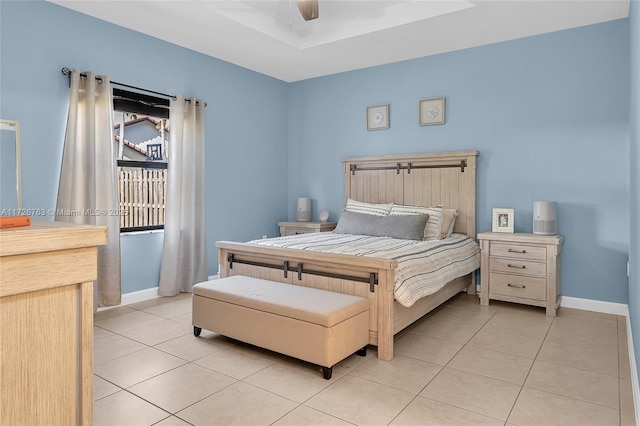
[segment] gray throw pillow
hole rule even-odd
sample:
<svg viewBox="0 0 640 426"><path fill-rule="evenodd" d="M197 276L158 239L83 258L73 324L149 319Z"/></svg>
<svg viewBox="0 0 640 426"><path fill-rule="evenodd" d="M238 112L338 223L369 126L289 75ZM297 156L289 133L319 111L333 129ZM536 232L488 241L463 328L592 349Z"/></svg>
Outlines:
<svg viewBox="0 0 640 426"><path fill-rule="evenodd" d="M429 218L428 214L409 215L399 216L377 216L352 212L348 211L343 211L334 232L341 234L350 234L376 236L384 236L401 239L423 240L425 227Z"/></svg>

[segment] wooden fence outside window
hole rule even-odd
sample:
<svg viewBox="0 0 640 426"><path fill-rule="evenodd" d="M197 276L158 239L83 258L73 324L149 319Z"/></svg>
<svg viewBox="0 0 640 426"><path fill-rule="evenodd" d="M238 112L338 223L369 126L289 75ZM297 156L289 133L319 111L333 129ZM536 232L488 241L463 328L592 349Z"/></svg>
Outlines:
<svg viewBox="0 0 640 426"><path fill-rule="evenodd" d="M118 174L119 206L121 212L120 217L120 227L125 228L164 225L165 217L166 184L167 180L167 169L149 169L133 167L118 167Z"/></svg>

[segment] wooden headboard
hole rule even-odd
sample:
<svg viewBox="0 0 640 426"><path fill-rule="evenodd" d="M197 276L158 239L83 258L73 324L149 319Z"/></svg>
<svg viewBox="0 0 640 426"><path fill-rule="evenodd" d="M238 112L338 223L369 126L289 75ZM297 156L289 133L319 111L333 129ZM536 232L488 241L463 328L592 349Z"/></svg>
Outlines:
<svg viewBox="0 0 640 426"><path fill-rule="evenodd" d="M454 232L465 234L476 239L476 159L478 151L451 152L350 158L344 158L345 190L345 203L348 198L371 203L387 203L394 202L399 204L429 206L442 205L446 208L456 209L459 215L455 225Z"/></svg>

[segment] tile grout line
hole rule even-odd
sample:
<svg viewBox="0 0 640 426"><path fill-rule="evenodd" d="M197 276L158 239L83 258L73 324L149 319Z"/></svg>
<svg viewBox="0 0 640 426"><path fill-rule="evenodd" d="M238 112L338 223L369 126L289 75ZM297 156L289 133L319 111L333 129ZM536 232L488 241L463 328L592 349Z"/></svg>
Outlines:
<svg viewBox="0 0 640 426"><path fill-rule="evenodd" d="M495 311L469 339L466 343L461 346L441 368L420 390L403 408L388 424L391 424L397 417L401 415L408 406L419 397L422 392L435 380L455 357L457 355L463 350L471 339L488 323L490 319L494 317L498 310ZM449 404L443 403L443 404L451 406L457 409L461 409L478 415L483 415L466 409ZM402 355L415 360L426 362L429 362L420 359L405 355ZM430 315L429 315L419 322L421 323L429 319ZM427 336L445 341L447 341L434 336ZM437 309L438 312L444 310L444 307ZM411 328L416 328L419 324L414 324ZM441 403L441 402L425 397L421 397ZM410 334L411 330L407 330L406 334ZM439 364L431 363L437 365Z"/></svg>
<svg viewBox="0 0 640 426"><path fill-rule="evenodd" d="M528 378L540 352L545 342L549 332L550 331L554 321L555 321L555 317L554 317L546 332L541 344L536 353L530 368L523 382L511 408L506 419L505 423L508 423L510 418L524 388Z"/></svg>

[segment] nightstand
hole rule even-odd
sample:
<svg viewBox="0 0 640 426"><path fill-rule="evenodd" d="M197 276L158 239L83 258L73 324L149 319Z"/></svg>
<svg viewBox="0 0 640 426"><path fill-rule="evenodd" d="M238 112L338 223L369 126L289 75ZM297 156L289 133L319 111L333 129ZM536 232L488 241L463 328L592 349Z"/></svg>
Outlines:
<svg viewBox="0 0 640 426"><path fill-rule="evenodd" d="M481 305L488 305L490 299L545 307L547 316L555 316L561 300L560 270L561 266L560 257L564 236L560 235L549 236L521 233L503 233L485 232L477 235L481 249Z"/></svg>
<svg viewBox="0 0 640 426"><path fill-rule="evenodd" d="M332 231L336 227L337 223L335 222L319 222L309 221L305 222L299 221L287 221L283 222L278 222L280 229L281 236L284 236L300 234L318 232L325 232Z"/></svg>

